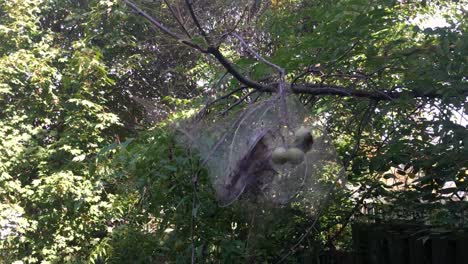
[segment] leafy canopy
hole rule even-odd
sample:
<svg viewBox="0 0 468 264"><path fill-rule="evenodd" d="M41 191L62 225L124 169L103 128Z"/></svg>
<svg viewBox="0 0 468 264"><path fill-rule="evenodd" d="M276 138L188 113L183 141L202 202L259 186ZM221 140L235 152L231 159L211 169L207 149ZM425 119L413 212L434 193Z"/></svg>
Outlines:
<svg viewBox="0 0 468 264"><path fill-rule="evenodd" d="M411 213L421 215L419 221L458 227L464 210L460 195L467 190L466 170L468 137L466 115L468 39L463 1L424 1L418 2L381 0L375 1L351 0L197 1L192 6L198 25L185 1L139 1L134 4L182 39L169 36L132 11L128 1L104 0L0 0L0 181L0 263L158 263L164 261L188 263L193 255L201 262L275 262L287 255L289 263L300 262L326 248L349 247L349 223L356 220L363 202L373 201L383 213L375 216L382 221L408 220ZM279 80L277 72L254 57L231 31L236 33L264 59L284 69L286 82L308 108L309 114L323 119L347 171L349 188L337 188L319 216L311 215L298 204L263 211L239 203L227 208L219 207L205 171L200 167L197 155L176 144L173 131L167 125L204 106L206 100L215 101L206 110L221 112L232 107L234 111L253 101L270 96ZM419 21L436 17L445 21L443 27L429 27ZM200 170L195 194L192 176ZM445 189L447 182L452 182L456 187ZM402 177L413 184L398 183Z"/></svg>

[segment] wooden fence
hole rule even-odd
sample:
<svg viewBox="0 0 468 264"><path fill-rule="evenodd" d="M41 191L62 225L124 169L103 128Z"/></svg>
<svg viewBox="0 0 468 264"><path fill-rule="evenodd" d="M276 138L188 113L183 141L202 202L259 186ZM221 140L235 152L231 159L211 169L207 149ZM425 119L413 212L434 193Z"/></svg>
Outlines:
<svg viewBox="0 0 468 264"><path fill-rule="evenodd" d="M468 230L463 230L453 231L438 229L430 226L412 225L393 225L371 224L354 224L352 228L354 253L352 251L353 261L347 263L364 264L468 264ZM337 264L346 262L336 262Z"/></svg>

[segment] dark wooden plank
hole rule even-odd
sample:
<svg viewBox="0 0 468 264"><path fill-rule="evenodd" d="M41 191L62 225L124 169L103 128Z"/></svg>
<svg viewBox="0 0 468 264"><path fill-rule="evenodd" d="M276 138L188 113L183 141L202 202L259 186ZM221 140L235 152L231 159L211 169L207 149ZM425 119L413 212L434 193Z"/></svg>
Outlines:
<svg viewBox="0 0 468 264"><path fill-rule="evenodd" d="M409 239L409 243L408 254L409 264L427 264L424 260L424 252L423 237L417 236L411 236Z"/></svg>
<svg viewBox="0 0 468 264"><path fill-rule="evenodd" d="M389 258L389 263L392 264L408 264L408 257L407 259L408 251L408 240L403 237L396 236L391 239L390 239L388 244Z"/></svg>
<svg viewBox="0 0 468 264"><path fill-rule="evenodd" d="M431 238L432 242L432 264L447 264L448 262L447 263L448 240L445 239L441 239L439 236L435 236Z"/></svg>
<svg viewBox="0 0 468 264"><path fill-rule="evenodd" d="M468 238L467 236L458 238L456 241L456 251L455 256L456 254L455 260L456 258L456 263L464 263L462 264L468 263Z"/></svg>

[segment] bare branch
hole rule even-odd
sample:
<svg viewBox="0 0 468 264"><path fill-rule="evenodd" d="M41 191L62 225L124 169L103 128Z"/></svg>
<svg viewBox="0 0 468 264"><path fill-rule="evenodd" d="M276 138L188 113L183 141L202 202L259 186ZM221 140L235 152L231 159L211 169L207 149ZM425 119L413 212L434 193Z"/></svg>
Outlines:
<svg viewBox="0 0 468 264"><path fill-rule="evenodd" d="M218 40L218 43L220 43L224 41L226 37L230 35L236 30L239 25L243 20L245 15L248 11L248 6L246 6L246 7L242 13L241 17L237 20L233 27L232 27L223 34L221 36Z"/></svg>
<svg viewBox="0 0 468 264"><path fill-rule="evenodd" d="M261 91L268 92L275 92L276 88L265 85L252 80L245 76L244 76L236 70L233 64L220 52L218 47L208 47L207 52L208 53L213 55L229 73L235 77L238 81L247 86Z"/></svg>
<svg viewBox="0 0 468 264"><path fill-rule="evenodd" d="M301 78L309 74L319 75L323 75L323 73L318 67L314 66L313 66L311 67L310 67L304 72L296 76L291 83L292 88L294 88L295 83Z"/></svg>
<svg viewBox="0 0 468 264"><path fill-rule="evenodd" d="M175 11L167 0L164 0L165 3L168 7L172 15L180 26L181 26L182 29L187 36L188 38L192 38L192 36L190 34L182 21L181 17L178 16ZM179 14L180 16L180 13Z"/></svg>
<svg viewBox="0 0 468 264"><path fill-rule="evenodd" d="M356 47L359 42L360 41L354 42L350 48L345 51L342 55L337 58L333 60L328 63L327 62L328 66L329 67L335 64L340 61L344 58Z"/></svg>
<svg viewBox="0 0 468 264"><path fill-rule="evenodd" d="M251 54L258 60L271 67L275 69L279 72L281 76L284 76L285 74L285 70L277 65L269 61L264 58L258 53L251 48L245 41L241 36L234 32L230 34L235 37L240 41L242 45L246 47Z"/></svg>
<svg viewBox="0 0 468 264"><path fill-rule="evenodd" d="M374 113L375 109L377 106L377 101L371 100L370 100L367 108L363 115L362 119L359 123L357 131L355 137L355 144L352 151L350 155L343 163L344 163L344 167L347 168L352 160L354 160L354 159L358 152L360 147L362 135L364 129L366 125L368 125L373 113Z"/></svg>
<svg viewBox="0 0 468 264"><path fill-rule="evenodd" d="M223 111L222 111L221 115L224 115L231 110L236 106L240 104L250 96L254 93L258 91L257 90L253 90L249 92L241 98L239 99L234 103L226 109Z"/></svg>
<svg viewBox="0 0 468 264"><path fill-rule="evenodd" d="M245 89L247 89L247 87L243 86L241 87L240 87L224 95L219 98L218 97L215 101L211 102L214 103L220 100L226 99L232 95L236 93Z"/></svg>
<svg viewBox="0 0 468 264"><path fill-rule="evenodd" d="M199 116L203 116L207 113L209 108L215 104L222 100L227 99L234 94L243 90L248 89L248 87L242 86L222 96L211 101L208 101L205 105L199 112L197 115ZM227 71L223 78L228 74Z"/></svg>
<svg viewBox="0 0 468 264"><path fill-rule="evenodd" d="M377 101L390 101L405 96L413 98L429 98L431 99L444 97L443 95L435 92L401 91L402 92L391 91L390 89L384 90L365 91L347 87L322 83L308 83L294 84L300 78L295 78L292 84L284 82L284 69L266 60L248 46L238 34L233 35L241 41L257 59L279 71L282 75L279 83L274 83L266 84L255 81L240 73L235 67L220 51L218 46L209 45L206 49L193 42L182 37L168 28L145 12L129 0L122 0L132 9L142 16L164 33L182 43L203 53L207 53L213 55L226 70L244 86L255 89L260 92L275 92L282 91L284 87L288 87L293 93L300 94L306 94L315 96L324 95L331 95L345 97L367 98ZM208 36L201 26L193 10L190 0L185 0L187 4L192 17L201 34L205 37L208 43ZM457 96L468 96L468 88L459 92ZM356 46L354 44L350 50Z"/></svg>
<svg viewBox="0 0 468 264"><path fill-rule="evenodd" d="M372 99L378 101L389 101L400 98L406 96L412 98L441 98L442 94L437 93L433 92L429 92L407 91L398 92L384 91L366 91L343 87L342 86L322 84L305 83L294 85L291 92L298 94L323 95L334 95L344 97L352 97L365 98ZM468 90L464 90L459 93L459 95L468 96Z"/></svg>
<svg viewBox="0 0 468 264"><path fill-rule="evenodd" d="M189 12L194 22L200 33L204 38L209 45L211 45L211 41L209 39L207 34L202 27L193 9L193 8L192 4L190 0L185 0L185 2L189 10Z"/></svg>
<svg viewBox="0 0 468 264"><path fill-rule="evenodd" d="M209 46L206 50L197 44L185 39L172 31L166 27L160 22L145 12L132 2L128 0L123 0L127 5L150 22L164 33L184 44L198 50L202 52L211 54L221 63L224 68L240 82L246 86L256 89L260 91L275 91L276 88L267 86L260 83L254 81L243 75L235 69L234 65L220 52L218 47ZM194 21L198 21L194 14L193 16ZM205 32L201 29L201 25L199 29ZM191 7L191 4L188 5Z"/></svg>
<svg viewBox="0 0 468 264"><path fill-rule="evenodd" d="M155 19L132 2L128 0L121 0L125 3L132 9L140 15L147 19L149 22L159 29L164 33L168 35L182 43L186 45L196 49L202 52L207 52L202 47L197 44L194 43L189 40L185 39L169 29L169 28L165 27L162 23Z"/></svg>

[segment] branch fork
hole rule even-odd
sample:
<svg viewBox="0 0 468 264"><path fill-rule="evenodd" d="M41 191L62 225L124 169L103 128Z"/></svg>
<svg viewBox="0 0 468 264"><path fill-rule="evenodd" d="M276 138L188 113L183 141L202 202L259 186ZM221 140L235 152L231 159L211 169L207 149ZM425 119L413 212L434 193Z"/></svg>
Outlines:
<svg viewBox="0 0 468 264"><path fill-rule="evenodd" d="M171 11L172 15L184 32L188 39L166 27L158 20L147 13L130 0L122 0L125 4L165 34L179 42L202 53L209 54L213 56L225 69L230 74L242 84L242 86L255 89L259 92L267 92L272 93L279 92L282 94L289 92L314 96L333 96L363 98L379 101L391 101L400 97L423 98L433 99L442 97L444 95L434 92L403 91L379 90L367 91L354 88L323 83L296 83L299 79L309 72L307 72L297 76L292 83L286 82L285 73L285 69L267 60L249 46L243 38L238 34L233 31L227 34L232 36L238 40L257 60L275 69L279 74L279 82L275 83L263 83L253 80L239 72L231 61L229 61L219 49L220 43L214 45L208 34L202 26L193 8L193 4L191 0L185 0L185 2L193 22L206 43L208 47L203 47L193 41L193 36L189 33L184 24L166 0L165 1ZM468 95L468 90L461 90L460 95L464 96ZM348 52L356 46L355 42ZM223 35L223 38L227 37Z"/></svg>

